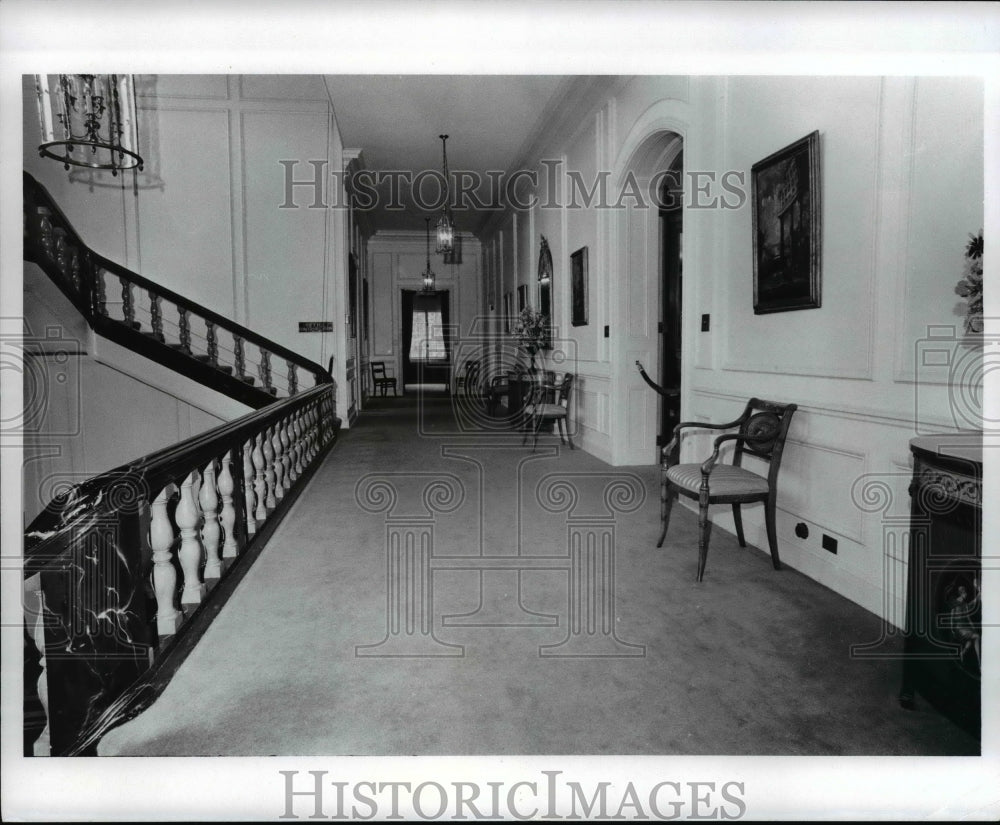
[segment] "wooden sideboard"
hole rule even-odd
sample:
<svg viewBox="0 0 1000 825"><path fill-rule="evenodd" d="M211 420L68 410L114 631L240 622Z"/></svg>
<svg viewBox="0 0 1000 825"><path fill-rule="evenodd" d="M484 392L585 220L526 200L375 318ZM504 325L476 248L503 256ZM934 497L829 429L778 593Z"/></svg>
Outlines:
<svg viewBox="0 0 1000 825"><path fill-rule="evenodd" d="M981 655L982 455L981 434L967 434L918 437L909 442L915 460L911 485L911 513L903 674L900 704L912 709L916 692L967 731L979 737L981 722L980 668Z"/></svg>

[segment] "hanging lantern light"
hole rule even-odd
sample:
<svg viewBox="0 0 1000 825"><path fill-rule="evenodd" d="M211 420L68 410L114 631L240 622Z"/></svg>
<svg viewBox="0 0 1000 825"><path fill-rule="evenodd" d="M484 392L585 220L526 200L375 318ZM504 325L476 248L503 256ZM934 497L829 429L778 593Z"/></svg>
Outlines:
<svg viewBox="0 0 1000 825"><path fill-rule="evenodd" d="M67 171L71 165L111 171L115 177L119 170L143 169L143 159L138 153L138 135L134 87L131 75L62 74L58 75L36 75L36 89L41 136L40 155L62 162Z"/></svg>
<svg viewBox="0 0 1000 825"><path fill-rule="evenodd" d="M430 231L429 227L431 218L425 218L426 228L426 268L422 276L423 280L423 291L427 292L431 292L435 291L435 274L431 268L430 259Z"/></svg>
<svg viewBox="0 0 1000 825"><path fill-rule="evenodd" d="M446 146L448 135L438 135L442 141L443 155L443 165L445 184L445 201L440 218L437 224L437 241L436 250L437 254L453 252L455 231L450 208L450 190L449 173L447 161Z"/></svg>

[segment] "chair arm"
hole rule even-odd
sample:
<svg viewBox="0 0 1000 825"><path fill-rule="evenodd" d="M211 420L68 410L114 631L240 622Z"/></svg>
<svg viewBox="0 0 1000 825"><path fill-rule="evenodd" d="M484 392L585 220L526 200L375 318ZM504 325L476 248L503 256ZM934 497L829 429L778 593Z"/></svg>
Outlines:
<svg viewBox="0 0 1000 825"><path fill-rule="evenodd" d="M757 435L759 436L742 435L738 433L731 433L717 437L714 441L714 449L711 457L702 464L701 469L703 480L707 479L718 460L721 445L727 441L738 441L754 443L759 442L766 443L774 440L775 436L771 434Z"/></svg>
<svg viewBox="0 0 1000 825"><path fill-rule="evenodd" d="M716 429L726 429L740 425L745 418L741 417L735 421L723 424L713 424L709 423L692 421L680 422L674 427L672 440L663 448L663 457L668 459L668 466L672 466L679 462L679 455L681 430L685 428Z"/></svg>

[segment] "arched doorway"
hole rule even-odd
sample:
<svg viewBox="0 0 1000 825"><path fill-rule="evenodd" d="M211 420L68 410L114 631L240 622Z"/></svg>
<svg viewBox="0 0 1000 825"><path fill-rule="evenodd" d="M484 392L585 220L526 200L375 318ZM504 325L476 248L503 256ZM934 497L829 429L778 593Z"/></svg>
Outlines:
<svg viewBox="0 0 1000 825"><path fill-rule="evenodd" d="M613 337L612 360L614 365L612 447L615 464L649 464L659 460L658 442L668 437L680 414L682 366L682 336L681 241L683 230L683 138L679 131L650 124L640 124L626 141L620 156L624 159L615 176L619 191L629 190L641 193L643 198L625 197L614 218L615 280L617 288L612 291L617 332ZM652 379L671 388L672 398L663 399L643 382L634 362L641 362Z"/></svg>

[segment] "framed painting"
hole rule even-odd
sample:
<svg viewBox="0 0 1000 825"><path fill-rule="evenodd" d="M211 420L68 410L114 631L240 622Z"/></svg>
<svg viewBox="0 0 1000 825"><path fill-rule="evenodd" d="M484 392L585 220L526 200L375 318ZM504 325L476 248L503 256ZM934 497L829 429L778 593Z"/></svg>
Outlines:
<svg viewBox="0 0 1000 825"><path fill-rule="evenodd" d="M503 318L504 332L508 334L511 332L512 316L512 294L508 292L503 295Z"/></svg>
<svg viewBox="0 0 1000 825"><path fill-rule="evenodd" d="M527 297L528 286L525 284L517 286L517 310L519 314L521 312L528 306Z"/></svg>
<svg viewBox="0 0 1000 825"><path fill-rule="evenodd" d="M582 326L587 325L589 320L588 267L588 248L585 246L571 254L571 290L572 312L571 322L573 326Z"/></svg>
<svg viewBox="0 0 1000 825"><path fill-rule="evenodd" d="M820 149L819 132L816 131L753 165L751 171L751 191L753 234L753 302L755 314L821 307L821 224Z"/></svg>

